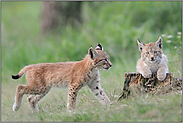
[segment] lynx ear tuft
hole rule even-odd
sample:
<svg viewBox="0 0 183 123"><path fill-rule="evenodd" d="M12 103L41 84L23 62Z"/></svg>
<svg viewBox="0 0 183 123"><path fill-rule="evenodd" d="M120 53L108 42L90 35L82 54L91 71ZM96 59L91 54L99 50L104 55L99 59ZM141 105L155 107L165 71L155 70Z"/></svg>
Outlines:
<svg viewBox="0 0 183 123"><path fill-rule="evenodd" d="M88 53L90 56L93 61L95 57L97 53L97 51L92 47L90 47L88 51Z"/></svg>
<svg viewBox="0 0 183 123"><path fill-rule="evenodd" d="M159 37L155 44L157 45L157 48L158 46L161 50L163 46L162 43L162 39L163 38Z"/></svg>
<svg viewBox="0 0 183 123"><path fill-rule="evenodd" d="M139 50L141 53L145 45L144 43L140 42L139 38L137 41L139 48Z"/></svg>
<svg viewBox="0 0 183 123"><path fill-rule="evenodd" d="M95 49L96 50L103 50L103 48L101 44L99 42Z"/></svg>

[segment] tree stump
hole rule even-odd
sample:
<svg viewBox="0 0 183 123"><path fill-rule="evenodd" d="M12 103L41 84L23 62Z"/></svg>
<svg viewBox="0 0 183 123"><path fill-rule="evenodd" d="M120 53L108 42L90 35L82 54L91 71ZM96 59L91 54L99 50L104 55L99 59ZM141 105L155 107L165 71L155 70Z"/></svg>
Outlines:
<svg viewBox="0 0 183 123"><path fill-rule="evenodd" d="M133 72L129 72L131 73L125 73L123 92L119 95L118 100L118 101L126 98L130 95L135 96L139 96L137 95L145 93L152 94L158 94L163 93L161 94L169 93L171 91L178 91L182 90L182 78L174 78L171 73L167 73L164 81L159 81L157 78L157 74L153 73L151 78L145 78L139 73Z"/></svg>

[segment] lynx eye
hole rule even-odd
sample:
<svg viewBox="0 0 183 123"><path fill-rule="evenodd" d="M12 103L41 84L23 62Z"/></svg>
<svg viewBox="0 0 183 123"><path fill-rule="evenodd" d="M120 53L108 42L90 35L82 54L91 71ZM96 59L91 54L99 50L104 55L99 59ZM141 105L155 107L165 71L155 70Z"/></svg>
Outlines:
<svg viewBox="0 0 183 123"><path fill-rule="evenodd" d="M108 61L105 57L105 59L102 60L106 62Z"/></svg>
<svg viewBox="0 0 183 123"><path fill-rule="evenodd" d="M158 52L156 51L152 52L155 54Z"/></svg>
<svg viewBox="0 0 183 123"><path fill-rule="evenodd" d="M146 54L149 54L149 52L146 52Z"/></svg>

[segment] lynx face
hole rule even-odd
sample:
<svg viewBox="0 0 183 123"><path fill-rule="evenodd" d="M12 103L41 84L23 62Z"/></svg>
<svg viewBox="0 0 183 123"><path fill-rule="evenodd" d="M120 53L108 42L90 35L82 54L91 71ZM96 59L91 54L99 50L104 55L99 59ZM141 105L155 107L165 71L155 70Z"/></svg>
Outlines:
<svg viewBox="0 0 183 123"><path fill-rule="evenodd" d="M158 45L155 43L150 43L148 44L143 46L143 49L141 53L141 56L144 62L145 61L147 63L151 63L149 64L155 63L159 63L161 61L162 57L162 51L159 46L160 45Z"/></svg>
<svg viewBox="0 0 183 123"><path fill-rule="evenodd" d="M98 69L108 70L112 65L111 61L110 63L109 55L104 52L98 51L99 53L98 52L99 56L98 57L100 58L96 58L94 61L94 65L97 66Z"/></svg>
<svg viewBox="0 0 183 123"><path fill-rule="evenodd" d="M105 52L104 52L102 47L97 46L94 50L92 47L89 49L89 53L91 57L94 61L94 66L99 69L108 70L112 65L111 61L110 63L110 58L108 54Z"/></svg>

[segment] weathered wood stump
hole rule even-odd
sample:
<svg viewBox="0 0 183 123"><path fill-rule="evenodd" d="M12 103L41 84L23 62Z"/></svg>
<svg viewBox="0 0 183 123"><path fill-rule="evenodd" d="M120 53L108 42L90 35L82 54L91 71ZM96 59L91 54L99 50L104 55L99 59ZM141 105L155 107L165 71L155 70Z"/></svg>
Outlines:
<svg viewBox="0 0 183 123"><path fill-rule="evenodd" d="M139 96L139 94L148 93L148 94L169 93L171 91L178 91L182 90L182 78L174 78L171 73L167 73L166 77L164 81L159 81L157 78L157 74L153 74L151 78L144 78L140 73L132 72L128 73L125 73L123 92L119 95L118 100L118 101L126 98L130 95L135 96Z"/></svg>

